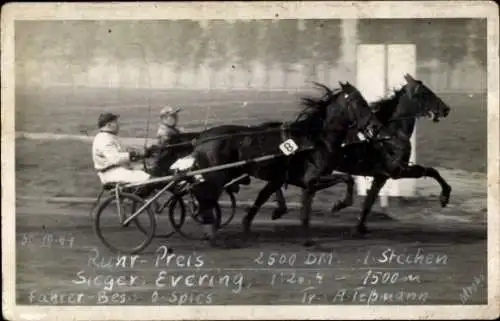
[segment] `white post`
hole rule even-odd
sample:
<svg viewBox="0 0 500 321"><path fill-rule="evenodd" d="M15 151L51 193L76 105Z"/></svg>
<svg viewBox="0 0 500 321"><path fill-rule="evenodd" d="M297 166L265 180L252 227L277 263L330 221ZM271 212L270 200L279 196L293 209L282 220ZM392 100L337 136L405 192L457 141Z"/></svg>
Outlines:
<svg viewBox="0 0 500 321"><path fill-rule="evenodd" d="M380 203L380 205L382 209L386 209L388 207L389 203L388 195L386 194L382 194L384 195L379 195Z"/></svg>
<svg viewBox="0 0 500 321"><path fill-rule="evenodd" d="M413 77L417 77L416 72L416 46L412 44L404 44L400 45L388 45L387 56L388 65L387 72L387 90L389 94L393 88L399 88L406 83L403 77L407 73L411 74ZM416 195L416 179L401 179L399 180L389 180L384 188L387 187L387 195L400 197L402 196L411 197ZM410 162L416 163L416 125L411 137L412 153L411 152Z"/></svg>
<svg viewBox="0 0 500 321"><path fill-rule="evenodd" d="M371 45L359 45L357 48L357 78L356 85L368 102L372 102L390 93L394 87L399 87L405 83L403 76L408 73L416 77L416 46L411 44L405 45L393 45L373 44ZM386 184L379 194L381 207L386 208L389 204L389 196L414 196L416 192L416 181L413 179L404 179L400 180L388 180ZM372 177L363 177L357 176L356 181L358 195L366 195L372 181ZM411 138L412 148L411 162L416 162L416 128Z"/></svg>
<svg viewBox="0 0 500 321"><path fill-rule="evenodd" d="M385 46L381 44L370 44L368 45L359 45L357 48L357 61L356 86L368 102L370 103L377 100L385 95ZM366 196L368 188L371 186L372 178L370 177L356 176L356 184L358 195Z"/></svg>

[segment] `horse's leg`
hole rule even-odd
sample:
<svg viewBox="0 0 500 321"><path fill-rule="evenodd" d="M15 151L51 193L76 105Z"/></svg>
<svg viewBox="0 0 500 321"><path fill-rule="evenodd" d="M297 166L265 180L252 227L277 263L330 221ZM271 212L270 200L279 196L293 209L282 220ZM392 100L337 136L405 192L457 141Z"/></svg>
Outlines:
<svg viewBox="0 0 500 321"><path fill-rule="evenodd" d="M350 175L349 174L347 180L346 184L347 190L345 196L343 200L338 201L332 206L331 213L334 213L343 209L349 207L353 205L354 197L354 189L355 183L354 178Z"/></svg>
<svg viewBox="0 0 500 321"><path fill-rule="evenodd" d="M204 232L209 241L212 246L217 245L215 244L218 227L216 223L213 211L214 209L215 203L207 199L199 201L199 215L201 216L202 222L204 228Z"/></svg>
<svg viewBox="0 0 500 321"><path fill-rule="evenodd" d="M331 187L340 183L347 183L349 175L341 173L337 173L329 175L325 176L322 176L318 179L316 181L313 186L314 191L316 192Z"/></svg>
<svg viewBox="0 0 500 321"><path fill-rule="evenodd" d="M353 198L354 180L350 175L338 173L320 177L314 185L313 187L314 193L320 190L325 189L340 183L345 183L348 187L348 193L343 201L338 203L345 203L344 207L350 206L353 202ZM273 214L273 220L277 219L287 212L287 208L285 200L281 189L276 190L276 200L278 207Z"/></svg>
<svg viewBox="0 0 500 321"><path fill-rule="evenodd" d="M265 186L259 193L254 203L248 210L246 215L243 219L243 229L246 234L250 233L251 224L255 216L262 206L278 188L282 186L283 182L281 181L269 181Z"/></svg>
<svg viewBox="0 0 500 321"><path fill-rule="evenodd" d="M303 245L307 247L314 245L314 241L310 237L309 233L310 217L312 202L314 198L315 194L315 190L310 188L302 189L301 200L302 208L301 206L300 216L302 231Z"/></svg>
<svg viewBox="0 0 500 321"><path fill-rule="evenodd" d="M317 179L305 180L309 182L306 188L302 189L301 199L302 209L301 207L300 217L302 225L303 241L303 245L307 247L314 245L314 241L310 239L309 233L310 217L311 212L312 208L312 203L316 192L330 187L335 185L339 183L344 183L348 184L349 180L353 178L350 175L339 173L326 176L321 176Z"/></svg>
<svg viewBox="0 0 500 321"><path fill-rule="evenodd" d="M430 167L426 167L419 165L410 165L405 167L396 175L390 177L394 179L407 178L412 178L431 177L439 183L442 189L440 197L440 202L442 207L446 207L449 201L452 189L450 185L444 179L435 168Z"/></svg>
<svg viewBox="0 0 500 321"><path fill-rule="evenodd" d="M335 154L333 151L326 152L320 149L313 152L308 159L306 168L302 178L303 186L302 192L300 217L302 230L303 245L308 247L314 245L314 241L310 238L309 229L312 204L314 197L317 191L333 185L342 180L342 178L346 174L341 174L331 175L325 179L324 175L331 172L329 159Z"/></svg>
<svg viewBox="0 0 500 321"><path fill-rule="evenodd" d="M388 178L385 176L374 176L373 183L372 181L371 187L366 196L364 200L363 205L362 212L355 232L362 235L367 233L369 231L366 227L366 221L367 217L371 210L377 198L380 191L385 184Z"/></svg>
<svg viewBox="0 0 500 321"><path fill-rule="evenodd" d="M220 222L216 222L214 211L216 206L224 188L224 176L217 176L221 173L209 173L205 175L205 182L193 187L193 191L199 205L199 215L200 215L205 234L208 238L212 246L215 246L216 237Z"/></svg>
<svg viewBox="0 0 500 321"><path fill-rule="evenodd" d="M280 186L275 192L276 202L277 207L273 212L272 216L272 220L275 220L280 218L285 214L288 212L287 204Z"/></svg>
<svg viewBox="0 0 500 321"><path fill-rule="evenodd" d="M331 212L334 213L352 205L353 204L354 190L354 183L355 185L354 179L351 175L338 173L327 176L320 177L319 183L316 184L316 191L322 190L330 187L335 185L339 183L345 183L347 187L347 191L345 196L343 200L338 201L332 206Z"/></svg>
<svg viewBox="0 0 500 321"><path fill-rule="evenodd" d="M333 174L326 176L321 176L314 186L315 192L331 187L340 183L345 183L347 186L347 192L344 199L336 203L333 207L331 211L333 213L340 210L353 204L354 184L354 180L352 176L347 174L339 173L335 173L337 174Z"/></svg>

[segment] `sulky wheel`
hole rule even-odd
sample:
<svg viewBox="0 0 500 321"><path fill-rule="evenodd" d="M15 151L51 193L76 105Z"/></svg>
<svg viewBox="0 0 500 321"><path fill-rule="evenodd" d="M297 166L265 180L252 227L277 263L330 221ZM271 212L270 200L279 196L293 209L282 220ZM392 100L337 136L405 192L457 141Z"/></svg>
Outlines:
<svg viewBox="0 0 500 321"><path fill-rule="evenodd" d="M201 219L198 214L197 207L197 203L193 205L187 198L191 196L189 192L183 195L173 195L169 203L169 216L171 224L176 231L185 238L193 240L203 240L206 238L204 234L203 227L201 223ZM213 214L215 217L215 223L220 229L221 217L221 210L218 204L213 208ZM185 215L194 209L190 206L194 206L195 213L190 213L190 215Z"/></svg>
<svg viewBox="0 0 500 321"><path fill-rule="evenodd" d="M138 209L145 203L143 199L133 194L127 193L120 193L118 202L116 195L112 195L103 201L96 210L94 225L94 229L97 236L104 245L113 252L128 254L135 254L144 250L152 241L155 235L156 223L155 216L150 207L146 208L127 224L123 226L122 222L129 217L135 212L134 207ZM139 225L144 231L139 230Z"/></svg>
<svg viewBox="0 0 500 321"><path fill-rule="evenodd" d="M219 204L221 208L221 223L220 228L224 227L230 223L234 217L236 213L236 200L233 192L232 192L228 189L227 188L219 201L219 202L224 201L225 201L229 204L223 206L222 204Z"/></svg>
<svg viewBox="0 0 500 321"><path fill-rule="evenodd" d="M220 228L224 227L230 223L234 217L236 212L236 200L233 192L226 188L225 191L219 200L219 205L221 213L221 221ZM194 195L194 194L187 192L184 197L184 201L186 209L194 221L200 224L202 223L201 217L199 216L198 209L198 203ZM227 204L221 204L225 202Z"/></svg>
<svg viewBox="0 0 500 321"><path fill-rule="evenodd" d="M171 236L176 233L176 230L171 227L167 216L167 212L169 203L172 199L171 195L165 192L159 197L148 207L153 214L154 212L156 224L155 234L154 237L163 238L167 238ZM136 224L138 229L146 235L149 230L146 226L145 228L139 220ZM139 203L134 203L132 206L133 211L140 208Z"/></svg>

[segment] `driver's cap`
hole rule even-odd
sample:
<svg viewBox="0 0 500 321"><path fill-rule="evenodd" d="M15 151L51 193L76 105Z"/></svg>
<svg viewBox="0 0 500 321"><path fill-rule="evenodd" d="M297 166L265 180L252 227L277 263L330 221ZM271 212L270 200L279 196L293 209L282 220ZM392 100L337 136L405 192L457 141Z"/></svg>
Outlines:
<svg viewBox="0 0 500 321"><path fill-rule="evenodd" d="M166 106L164 107L163 107L160 113L160 116L164 116L177 114L177 113L181 111L181 108L175 108L170 106Z"/></svg>
<svg viewBox="0 0 500 321"><path fill-rule="evenodd" d="M99 116L97 123L98 128L101 128L105 126L106 124L119 118L119 115L107 112L103 113L102 112Z"/></svg>

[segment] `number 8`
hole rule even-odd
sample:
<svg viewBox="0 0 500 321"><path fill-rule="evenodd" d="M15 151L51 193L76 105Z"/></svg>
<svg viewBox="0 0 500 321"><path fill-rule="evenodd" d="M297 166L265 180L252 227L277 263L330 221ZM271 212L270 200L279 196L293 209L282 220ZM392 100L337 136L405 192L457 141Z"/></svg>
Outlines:
<svg viewBox="0 0 500 321"><path fill-rule="evenodd" d="M292 145L288 142L287 141L284 145L285 149L289 152L292 152L294 149Z"/></svg>

